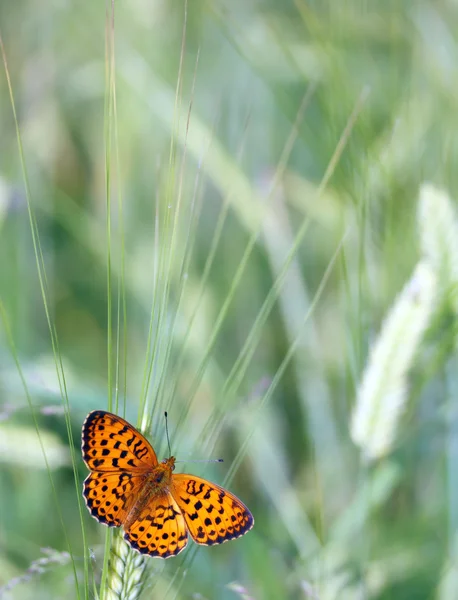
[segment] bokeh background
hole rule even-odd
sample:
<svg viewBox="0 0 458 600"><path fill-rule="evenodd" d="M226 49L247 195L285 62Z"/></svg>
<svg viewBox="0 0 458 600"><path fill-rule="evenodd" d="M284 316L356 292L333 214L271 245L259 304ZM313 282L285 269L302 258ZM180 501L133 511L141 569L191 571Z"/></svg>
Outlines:
<svg viewBox="0 0 458 600"><path fill-rule="evenodd" d="M455 416L457 377L451 319L430 337L411 376L412 391L395 447L386 457L365 469L349 432L351 412L368 352L387 311L418 260L417 204L420 185L429 179L455 195L458 182L458 4L453 0L382 1L332 0L188 0L121 0L111 4L92 0L0 1L0 28L24 152L19 151L5 68L0 77L0 416L0 597L22 599L93 597L102 570L105 529L78 508L79 485L87 473L79 452L80 427L88 410L108 407L108 396L119 400L120 411L136 424L143 399L151 421L149 435L160 456L167 456L163 410L168 409L173 453L181 460L224 457L224 465L198 464L179 467L227 485L253 510L256 528L241 540L215 548L189 549L171 561L149 560L150 580L144 598L187 598L454 599L458 588L454 577L458 504ZM89 579L85 577L83 527L90 552Z"/></svg>

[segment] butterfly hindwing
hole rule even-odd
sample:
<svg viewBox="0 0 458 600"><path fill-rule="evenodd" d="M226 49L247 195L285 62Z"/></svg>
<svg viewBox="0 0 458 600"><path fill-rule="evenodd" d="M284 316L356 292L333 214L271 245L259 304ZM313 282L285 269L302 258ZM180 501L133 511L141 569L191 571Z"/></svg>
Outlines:
<svg viewBox="0 0 458 600"><path fill-rule="evenodd" d="M90 470L101 472L116 472L121 471L132 472L136 470L144 471L152 468L158 464L157 458L152 447L143 435L125 420L118 416L102 410L98 410L90 412L83 425L82 434L82 448L83 458Z"/></svg>
<svg viewBox="0 0 458 600"><path fill-rule="evenodd" d="M184 517L176 502L170 493L166 492L151 498L149 504L142 511L136 520L126 529L124 537L132 547L141 553L155 557L166 558L179 554L185 547L188 541L187 529Z"/></svg>
<svg viewBox="0 0 458 600"><path fill-rule="evenodd" d="M134 476L129 473L120 471L118 472L92 472L85 480L83 486L83 493L88 508L92 516L105 525L119 527L124 523L139 493L143 481L142 477Z"/></svg>
<svg viewBox="0 0 458 600"><path fill-rule="evenodd" d="M172 492L175 499L184 516L189 533L196 543L206 545L219 544L242 536L253 527L254 519L248 508L235 496L225 489L199 477L186 474L174 474L172 481Z"/></svg>

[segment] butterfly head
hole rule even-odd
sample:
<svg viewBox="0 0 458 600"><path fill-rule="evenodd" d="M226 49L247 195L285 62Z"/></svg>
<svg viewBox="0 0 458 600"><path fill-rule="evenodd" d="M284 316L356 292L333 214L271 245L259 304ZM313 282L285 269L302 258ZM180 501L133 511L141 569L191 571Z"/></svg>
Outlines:
<svg viewBox="0 0 458 600"><path fill-rule="evenodd" d="M174 456L170 456L169 458L163 460L161 463L165 468L166 470L170 470L170 472L174 471L175 467L175 464L176 460Z"/></svg>

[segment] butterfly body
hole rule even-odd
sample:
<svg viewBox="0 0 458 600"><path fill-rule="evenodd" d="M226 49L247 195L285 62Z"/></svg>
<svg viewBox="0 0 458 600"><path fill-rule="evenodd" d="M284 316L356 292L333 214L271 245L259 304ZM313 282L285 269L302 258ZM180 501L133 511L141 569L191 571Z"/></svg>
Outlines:
<svg viewBox="0 0 458 600"><path fill-rule="evenodd" d="M128 514L123 526L127 531L130 525L136 521L143 511L150 503L152 499L161 495L169 493L172 479L172 473L175 463L175 457L170 457L159 464L150 471L144 474L143 479L137 499Z"/></svg>
<svg viewBox="0 0 458 600"><path fill-rule="evenodd" d="M124 537L131 546L142 553L164 558L178 554L186 546L189 534L196 543L206 545L218 544L240 537L252 528L254 520L248 508L235 496L225 489L199 477L186 474L174 474L175 457L170 457L158 463L154 450L144 436L125 420L109 412L99 410L89 413L83 425L82 436L82 448L83 458L91 471L84 483L83 492L90 514L103 524L124 528Z"/></svg>

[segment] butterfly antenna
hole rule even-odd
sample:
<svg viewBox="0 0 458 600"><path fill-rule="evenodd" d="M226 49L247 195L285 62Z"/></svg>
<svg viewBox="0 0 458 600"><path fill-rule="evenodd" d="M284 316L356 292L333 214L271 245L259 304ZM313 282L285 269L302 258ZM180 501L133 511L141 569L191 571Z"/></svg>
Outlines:
<svg viewBox="0 0 458 600"><path fill-rule="evenodd" d="M166 427L166 434L169 450L169 456L172 456L171 448L168 430L168 415L167 411L164 412ZM183 462L216 462L220 463L224 461L221 457L217 459L195 460L191 460L187 461L183 460L179 461L177 459L176 463Z"/></svg>
<svg viewBox="0 0 458 600"><path fill-rule="evenodd" d="M219 459L213 459L193 460L177 460L174 462L178 463L182 462L191 463L210 463L208 462L216 463L220 463L224 462L222 458L217 458Z"/></svg>
<svg viewBox="0 0 458 600"><path fill-rule="evenodd" d="M172 456L170 441L169 437L168 426L168 414L166 410L164 414L165 418L166 434L168 444L169 452L169 456Z"/></svg>

